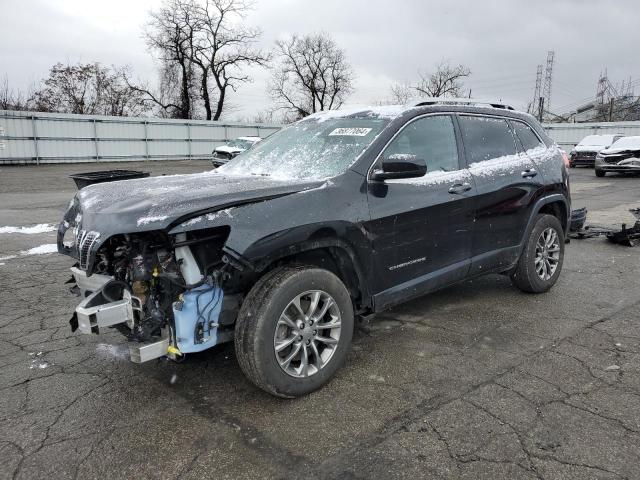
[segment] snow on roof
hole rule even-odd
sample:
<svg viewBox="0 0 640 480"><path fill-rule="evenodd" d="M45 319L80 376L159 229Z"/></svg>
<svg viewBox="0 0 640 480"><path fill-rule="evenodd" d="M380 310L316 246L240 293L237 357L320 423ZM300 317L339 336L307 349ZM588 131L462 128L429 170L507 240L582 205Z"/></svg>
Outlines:
<svg viewBox="0 0 640 480"><path fill-rule="evenodd" d="M311 119L316 119L320 122L322 122L333 119L342 118L353 115L360 114L365 114L368 116L391 119L396 118L408 109L406 106L400 105L370 106L360 105L351 105L353 106L344 107L338 110L328 110L314 113L305 118L304 120Z"/></svg>
<svg viewBox="0 0 640 480"><path fill-rule="evenodd" d="M640 136L628 136L619 139L611 145L610 149L640 149Z"/></svg>
<svg viewBox="0 0 640 480"><path fill-rule="evenodd" d="M236 139L249 141L253 142L256 142L262 140L261 137L255 136L244 136L240 137L236 137L238 138Z"/></svg>
<svg viewBox="0 0 640 480"><path fill-rule="evenodd" d="M578 144L580 146L601 146L606 147L612 144L616 135L612 134L607 134L603 135L590 135L583 138Z"/></svg>

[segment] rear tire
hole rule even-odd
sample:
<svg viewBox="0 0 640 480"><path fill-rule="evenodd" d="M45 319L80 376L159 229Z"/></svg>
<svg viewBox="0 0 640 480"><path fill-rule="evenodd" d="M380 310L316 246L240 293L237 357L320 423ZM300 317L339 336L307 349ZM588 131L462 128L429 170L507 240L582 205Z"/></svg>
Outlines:
<svg viewBox="0 0 640 480"><path fill-rule="evenodd" d="M602 170L596 168L595 171L595 173L596 177L600 177L600 178L605 176L606 174L606 172Z"/></svg>
<svg viewBox="0 0 640 480"><path fill-rule="evenodd" d="M554 215L540 214L535 218L533 227L512 277L512 281L520 290L530 293L542 293L548 291L556 282L561 272L564 256L565 243L563 230L559 220Z"/></svg>
<svg viewBox="0 0 640 480"><path fill-rule="evenodd" d="M262 277L252 288L242 304L235 327L235 349L240 367L249 380L258 387L275 396L290 398L305 395L323 386L343 364L349 351L353 334L354 316L352 302L349 292L339 278L329 271L309 266L288 266L275 269Z"/></svg>

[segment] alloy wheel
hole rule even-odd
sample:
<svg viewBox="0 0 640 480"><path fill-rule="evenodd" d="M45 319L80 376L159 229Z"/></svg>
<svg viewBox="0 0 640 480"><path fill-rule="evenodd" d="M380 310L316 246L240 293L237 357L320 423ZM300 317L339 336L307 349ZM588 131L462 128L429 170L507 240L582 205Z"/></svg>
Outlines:
<svg viewBox="0 0 640 480"><path fill-rule="evenodd" d="M300 294L291 300L280 316L278 320L273 342L276 359L284 372L293 377L307 377L317 373L328 364L336 350L339 342L341 329L341 314L336 302L327 292L320 290L311 290Z"/></svg>
<svg viewBox="0 0 640 480"><path fill-rule="evenodd" d="M547 281L553 276L558 266L560 258L560 249L559 236L554 228L548 226L540 235L536 244L535 257L535 270L540 279Z"/></svg>

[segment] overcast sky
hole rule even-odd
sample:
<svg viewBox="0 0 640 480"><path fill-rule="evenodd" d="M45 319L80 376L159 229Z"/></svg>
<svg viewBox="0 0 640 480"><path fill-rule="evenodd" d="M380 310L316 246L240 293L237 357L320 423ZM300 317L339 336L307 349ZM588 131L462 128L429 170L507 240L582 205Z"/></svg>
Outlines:
<svg viewBox="0 0 640 480"><path fill-rule="evenodd" d="M545 61L548 49L556 52L551 110L562 113L595 96L599 73L607 69L610 81L637 80L636 94L640 89L640 0L597 1L593 0L465 0L450 1L398 0L257 0L255 9L247 19L247 23L263 28L262 46L270 49L275 40L288 34L321 31L329 32L345 50L357 76L356 88L348 103L376 103L388 97L390 85L396 81L415 81L418 71L428 71L443 58L470 66L472 75L465 84L475 97L502 99L521 109L532 99L537 65ZM0 0L0 77L7 75L12 86L25 89L45 76L50 66L57 62L94 62L131 66L137 78L155 80L155 66L140 35L149 10L158 6L162 0ZM231 100L236 107L233 117L249 116L251 112L268 109L271 103L265 91L269 73L261 69L253 71L254 81L231 96Z"/></svg>

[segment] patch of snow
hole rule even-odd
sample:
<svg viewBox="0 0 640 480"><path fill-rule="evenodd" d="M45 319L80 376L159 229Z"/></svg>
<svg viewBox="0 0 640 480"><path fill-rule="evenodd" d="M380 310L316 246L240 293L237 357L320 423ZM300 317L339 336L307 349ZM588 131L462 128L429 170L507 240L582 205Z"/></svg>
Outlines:
<svg viewBox="0 0 640 480"><path fill-rule="evenodd" d="M0 261L4 261L16 258L18 257L15 255L8 255L10 256L0 257Z"/></svg>
<svg viewBox="0 0 640 480"><path fill-rule="evenodd" d="M141 226L146 225L150 223L159 222L164 220L168 218L168 216L164 215L166 216L152 216L141 218L137 220L137 226Z"/></svg>
<svg viewBox="0 0 640 480"><path fill-rule="evenodd" d="M112 345L110 344L100 343L96 345L96 353L103 357L108 357L126 360L129 360L129 351L127 345Z"/></svg>
<svg viewBox="0 0 640 480"><path fill-rule="evenodd" d="M618 151L631 150L635 150L640 149L640 136L627 136L619 139L615 142L609 147L602 151L602 153L613 153Z"/></svg>
<svg viewBox="0 0 640 480"><path fill-rule="evenodd" d="M469 169L473 175L478 176L488 177L496 175L501 176L508 175L512 175L531 164L531 160L525 155L508 155L484 161L471 163Z"/></svg>
<svg viewBox="0 0 640 480"><path fill-rule="evenodd" d="M29 234L34 234L50 232L55 230L56 226L52 224L36 224L38 225L16 227L12 226L6 226L0 227L0 234L10 234L14 233Z"/></svg>
<svg viewBox="0 0 640 480"><path fill-rule="evenodd" d="M304 121L311 119L315 119L319 122L323 122L328 120L340 118L360 113L367 113L367 116L382 118L392 119L397 117L407 110L409 109L402 105L373 106L359 105L354 105L337 110L330 110L313 113L305 118Z"/></svg>
<svg viewBox="0 0 640 480"><path fill-rule="evenodd" d="M451 172L440 171L430 172L421 177L402 179L391 179L385 180L386 183L393 184L407 184L419 186L433 186L445 183L455 182L467 180L471 183L471 178L468 173L463 170L459 170Z"/></svg>
<svg viewBox="0 0 640 480"><path fill-rule="evenodd" d="M32 248L28 250L20 252L20 255L26 256L31 255L40 255L53 253L57 253L58 249L56 244L46 244L36 247Z"/></svg>
<svg viewBox="0 0 640 480"><path fill-rule="evenodd" d="M209 214L206 215L206 219L210 221L217 219L223 216L227 216L229 218L233 218L233 216L230 212L234 209L231 207L226 209L222 210Z"/></svg>

